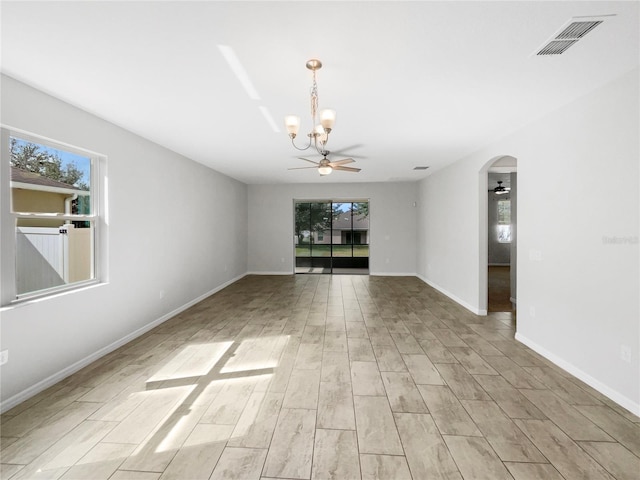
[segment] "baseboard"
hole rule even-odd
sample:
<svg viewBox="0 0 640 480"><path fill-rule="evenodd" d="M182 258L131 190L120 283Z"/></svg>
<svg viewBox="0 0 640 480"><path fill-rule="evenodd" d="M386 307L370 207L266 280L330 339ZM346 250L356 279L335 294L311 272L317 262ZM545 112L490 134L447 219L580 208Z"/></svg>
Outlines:
<svg viewBox="0 0 640 480"><path fill-rule="evenodd" d="M289 271L285 272L281 271L250 271L252 272L247 272L247 275L293 275L294 273Z"/></svg>
<svg viewBox="0 0 640 480"><path fill-rule="evenodd" d="M522 343L548 360L593 388L616 403L638 416L640 416L640 403L637 403L602 383L560 357L550 352L543 347L517 332L514 338Z"/></svg>
<svg viewBox="0 0 640 480"><path fill-rule="evenodd" d="M372 276L403 276L403 277L407 276L414 277L418 275L414 272L372 272L370 271L369 275Z"/></svg>
<svg viewBox="0 0 640 480"><path fill-rule="evenodd" d="M372 276L417 276L416 272L371 272L370 270L369 275ZM292 275L295 273L290 272L274 271L252 271L247 273L247 275Z"/></svg>
<svg viewBox="0 0 640 480"><path fill-rule="evenodd" d="M372 276L412 276L410 277L416 276L416 272L371 272L370 270L369 275ZM252 271L247 273L247 275L293 275L293 272L269 271Z"/></svg>
<svg viewBox="0 0 640 480"><path fill-rule="evenodd" d="M445 295L457 303L466 308L473 313L480 316L487 316L487 310L481 310L461 299L455 295L449 292L435 283L429 280L425 277L419 274L415 275L424 282L441 293Z"/></svg>
<svg viewBox="0 0 640 480"><path fill-rule="evenodd" d="M111 352L124 345L196 304L241 279L248 274L242 274L203 294L181 306L101 349L44 379L0 403L0 413L3 413L62 380Z"/></svg>

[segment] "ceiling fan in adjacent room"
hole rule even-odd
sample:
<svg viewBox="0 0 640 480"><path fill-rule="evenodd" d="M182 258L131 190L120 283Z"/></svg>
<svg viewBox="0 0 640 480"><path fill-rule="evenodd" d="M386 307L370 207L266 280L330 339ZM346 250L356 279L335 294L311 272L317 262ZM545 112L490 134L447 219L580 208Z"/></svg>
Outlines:
<svg viewBox="0 0 640 480"><path fill-rule="evenodd" d="M500 180L500 181L497 182L498 186L493 189L493 192L498 195L507 194L510 192L511 188L509 187L505 187L501 184L504 182Z"/></svg>
<svg viewBox="0 0 640 480"><path fill-rule="evenodd" d="M353 172L356 173L362 169L342 166L344 165L355 162L352 158L347 158L335 161L330 161L326 158L329 152L324 152L323 159L318 162L302 157L297 157L300 159L313 164L315 166L290 168L287 170L306 169L316 168L321 176L329 175L333 170Z"/></svg>

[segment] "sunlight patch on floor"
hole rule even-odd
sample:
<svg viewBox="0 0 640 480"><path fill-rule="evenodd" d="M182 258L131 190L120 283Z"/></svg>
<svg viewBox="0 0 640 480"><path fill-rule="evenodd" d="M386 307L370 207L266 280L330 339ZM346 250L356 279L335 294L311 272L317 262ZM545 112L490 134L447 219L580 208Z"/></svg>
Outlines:
<svg viewBox="0 0 640 480"><path fill-rule="evenodd" d="M191 345L185 347L148 380L148 382L154 382L184 378L196 377L206 375L222 357L232 345L232 341Z"/></svg>

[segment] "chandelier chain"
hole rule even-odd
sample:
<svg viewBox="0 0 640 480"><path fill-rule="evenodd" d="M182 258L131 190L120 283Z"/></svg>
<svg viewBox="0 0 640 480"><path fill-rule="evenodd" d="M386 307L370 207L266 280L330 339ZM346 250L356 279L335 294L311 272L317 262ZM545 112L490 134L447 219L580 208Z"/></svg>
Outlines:
<svg viewBox="0 0 640 480"><path fill-rule="evenodd" d="M316 72L317 71L313 70L313 82L311 90L310 98L311 102L311 113L313 124L314 126L316 121L317 116L318 100L318 92L316 78Z"/></svg>

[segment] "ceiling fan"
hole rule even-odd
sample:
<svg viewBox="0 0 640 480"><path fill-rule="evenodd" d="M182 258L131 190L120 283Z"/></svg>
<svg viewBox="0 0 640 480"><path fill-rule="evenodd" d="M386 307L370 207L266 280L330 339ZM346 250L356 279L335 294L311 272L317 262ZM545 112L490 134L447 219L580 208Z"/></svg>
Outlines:
<svg viewBox="0 0 640 480"><path fill-rule="evenodd" d="M318 162L302 157L297 157L302 160L314 164L314 166L289 168L288 170L307 169L316 168L321 176L329 175L333 170L353 172L356 173L362 169L342 166L356 161L351 158L347 158L335 161L330 161L326 158L329 152L323 152L323 159Z"/></svg>
<svg viewBox="0 0 640 480"><path fill-rule="evenodd" d="M511 188L509 187L505 187L502 185L503 181L498 181L498 186L493 189L494 193L498 195L506 194L510 192Z"/></svg>

